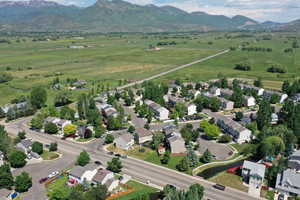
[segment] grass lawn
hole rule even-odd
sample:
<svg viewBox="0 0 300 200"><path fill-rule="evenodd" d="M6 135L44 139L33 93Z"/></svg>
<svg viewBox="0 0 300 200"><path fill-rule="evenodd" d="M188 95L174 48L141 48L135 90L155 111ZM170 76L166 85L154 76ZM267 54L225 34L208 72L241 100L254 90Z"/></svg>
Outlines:
<svg viewBox="0 0 300 200"><path fill-rule="evenodd" d="M158 165L166 167L177 171L176 166L185 156L171 156L168 164L162 164L160 160L161 160L161 158L157 153L157 152L151 149L146 147L142 147L145 151L146 152L141 152L139 151L140 147L138 146L136 146L132 149L127 152L119 149L117 149L112 145L107 149L110 151L111 151L122 154L126 154L129 156L142 160ZM192 169L185 173L192 174Z"/></svg>
<svg viewBox="0 0 300 200"><path fill-rule="evenodd" d="M139 197L139 195L144 194L150 194L148 195L158 192L158 190L149 186L145 185L135 181L130 181L126 184L128 185L133 188L134 188L135 191L127 195L116 198L113 200L130 200Z"/></svg>
<svg viewBox="0 0 300 200"><path fill-rule="evenodd" d="M237 175L232 174L225 172L223 172L209 179L209 181L210 181L226 186L230 187L246 192L248 191L248 189L247 187L243 185L242 179L243 178Z"/></svg>
<svg viewBox="0 0 300 200"><path fill-rule="evenodd" d="M77 138L76 141L79 142L88 142L94 139L93 137L91 138Z"/></svg>
<svg viewBox="0 0 300 200"><path fill-rule="evenodd" d="M240 144L234 143L236 144L229 144L236 149L239 153L241 153L245 145L246 144Z"/></svg>
<svg viewBox="0 0 300 200"><path fill-rule="evenodd" d="M48 185L47 189L48 195L50 198L53 193L53 191L59 190L60 191L67 196L70 192L70 186L69 188L66 184L68 180L68 177L67 176L63 176L52 183Z"/></svg>
<svg viewBox="0 0 300 200"><path fill-rule="evenodd" d="M42 160L53 160L59 157L59 154L55 152L50 152L46 150L44 150L42 155L40 156L44 159Z"/></svg>

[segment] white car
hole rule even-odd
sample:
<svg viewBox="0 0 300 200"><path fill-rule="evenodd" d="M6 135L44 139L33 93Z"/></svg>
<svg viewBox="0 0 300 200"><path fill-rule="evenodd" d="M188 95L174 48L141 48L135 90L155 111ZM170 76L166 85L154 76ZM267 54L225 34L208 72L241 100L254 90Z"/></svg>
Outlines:
<svg viewBox="0 0 300 200"><path fill-rule="evenodd" d="M58 175L59 173L60 172L56 171L54 172L53 172L50 174L48 176L49 179L54 177Z"/></svg>

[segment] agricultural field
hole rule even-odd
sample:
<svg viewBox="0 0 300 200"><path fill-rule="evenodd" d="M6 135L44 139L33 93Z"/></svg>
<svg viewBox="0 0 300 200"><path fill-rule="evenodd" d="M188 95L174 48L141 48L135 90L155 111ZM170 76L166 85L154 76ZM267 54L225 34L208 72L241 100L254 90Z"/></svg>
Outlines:
<svg viewBox="0 0 300 200"><path fill-rule="evenodd" d="M285 49L291 48L294 39L288 39L289 35L279 34L272 34L273 36L271 40L260 40L258 41L254 38L250 39L249 47L258 47L271 48L272 52L243 51L239 49L232 51L227 54L218 57L202 63L197 64L189 68L184 69L168 75L162 78L164 80L177 79L179 78L187 80L205 80L215 79L220 77L235 78L255 79L259 77L262 78L265 87L272 89L280 89L283 81L288 80L292 81L299 78L300 74L300 49L293 49L293 52L285 53ZM271 65L278 65L285 69L287 73L271 73L266 71ZM251 71L242 71L234 69L235 65L241 63L248 63L251 67ZM259 34L255 37L259 39Z"/></svg>
<svg viewBox="0 0 300 200"><path fill-rule="evenodd" d="M140 34L124 35L90 35L80 40L72 38L37 42L31 42L32 38L25 41L16 42L16 38L10 38L11 44L0 43L0 73L5 71L14 77L12 81L0 84L0 105L8 103L14 98L23 94L28 94L32 87L41 85L49 88L50 84L57 75L62 80L69 78L82 79L88 81L89 88L94 83L113 86L119 85L120 80L135 81L199 59L216 53L233 46L238 46L245 42L249 42L251 46L263 46L272 48L273 52L243 52L239 50L233 51L228 54L219 57L163 77L161 80L168 80L178 78L190 80L206 80L215 78L221 75L228 77L238 77L251 78L262 77L266 86L278 88L284 79L294 79L298 77L300 68L299 51L284 54L282 50L291 46L292 40L288 40L283 33L275 34L271 40L257 40L262 34L255 35L251 37L237 37L243 33L233 33L181 34L177 33L169 35L144 35ZM281 74L265 72L268 65L275 62L287 68L287 74ZM234 65L245 61L249 62L253 69L247 72L234 70ZM48 89L48 103L52 104L57 91ZM172 42L176 41L176 45L157 46L158 42ZM86 46L86 48L78 49L67 48L71 46ZM158 50L149 50L150 45L161 48ZM87 90L74 91L75 96Z"/></svg>

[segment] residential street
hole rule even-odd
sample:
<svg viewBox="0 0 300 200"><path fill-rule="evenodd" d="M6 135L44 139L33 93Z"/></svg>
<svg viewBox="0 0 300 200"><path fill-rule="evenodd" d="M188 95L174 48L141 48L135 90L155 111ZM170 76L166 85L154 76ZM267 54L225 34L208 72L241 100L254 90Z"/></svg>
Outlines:
<svg viewBox="0 0 300 200"><path fill-rule="evenodd" d="M225 192L217 190L212 187L213 183L207 181L200 178L194 177L172 170L139 160L131 158L123 159L122 160L124 167L122 171L136 179L145 183L148 181L151 183L162 187L167 184L171 184L181 188L185 188L194 183L201 183L205 188L205 196L210 199L223 200L246 200L256 199L247 194L231 188L226 188ZM112 157L102 150L101 146L102 142L96 141L86 144L79 144L71 141L63 140L57 137L40 133L30 130L26 124L31 119L29 118L16 121L6 126L6 129L10 134L15 135L21 130L25 130L28 137L46 144L52 142L56 141L60 152L64 153L65 156L56 162L50 163L45 163L46 167L42 164L39 166L27 166L24 170L31 170L35 172L44 168L42 173L35 176L33 181L37 181L41 177L43 177L52 171L62 170L69 166L79 153L84 150L88 152L93 160L99 160L104 164L112 158ZM41 187L38 182L34 182L34 187L32 188L30 196L23 199L26 200L32 200L32 197L37 200L44 200L39 198L41 197Z"/></svg>

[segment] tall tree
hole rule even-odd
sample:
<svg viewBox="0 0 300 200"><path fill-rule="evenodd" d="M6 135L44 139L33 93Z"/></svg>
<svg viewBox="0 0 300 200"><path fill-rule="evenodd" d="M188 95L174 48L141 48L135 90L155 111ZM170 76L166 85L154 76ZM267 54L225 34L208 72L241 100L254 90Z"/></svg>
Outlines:
<svg viewBox="0 0 300 200"><path fill-rule="evenodd" d="M114 157L112 160L107 163L107 167L108 165L107 169L113 172L117 173L121 172L122 167L123 168L121 160L117 157Z"/></svg>
<svg viewBox="0 0 300 200"><path fill-rule="evenodd" d="M8 159L8 160L13 168L20 168L25 166L27 162L26 161L25 159L27 158L26 154L20 151L13 151L9 154Z"/></svg>
<svg viewBox="0 0 300 200"><path fill-rule="evenodd" d="M5 164L1 166L0 167L0 189L4 188L9 189L14 185L14 181L11 171L9 164Z"/></svg>
<svg viewBox="0 0 300 200"><path fill-rule="evenodd" d="M272 113L272 109L270 103L268 101L264 100L262 100L259 105L259 109L257 113L257 125L259 130L263 130L264 127L268 127L269 126L272 119L271 117Z"/></svg>
<svg viewBox="0 0 300 200"><path fill-rule="evenodd" d="M84 152L81 152L77 159L77 165L83 166L87 165L90 161L90 157L88 153L86 151L82 151Z"/></svg>
<svg viewBox="0 0 300 200"><path fill-rule="evenodd" d="M91 200L105 200L108 196L108 191L106 186L104 185L97 185L97 186L92 188L89 192L86 193L86 199Z"/></svg>
<svg viewBox="0 0 300 200"><path fill-rule="evenodd" d="M283 83L282 87L282 91L287 94L289 94L289 92L290 84L288 80L285 80Z"/></svg>
<svg viewBox="0 0 300 200"><path fill-rule="evenodd" d="M34 88L33 88L30 95L30 99L31 103L34 107L39 109L45 106L47 99L47 91L42 87L36 87Z"/></svg>
<svg viewBox="0 0 300 200"><path fill-rule="evenodd" d="M32 186L32 179L27 172L23 172L18 176L16 177L15 184L15 190L18 192L27 192Z"/></svg>

